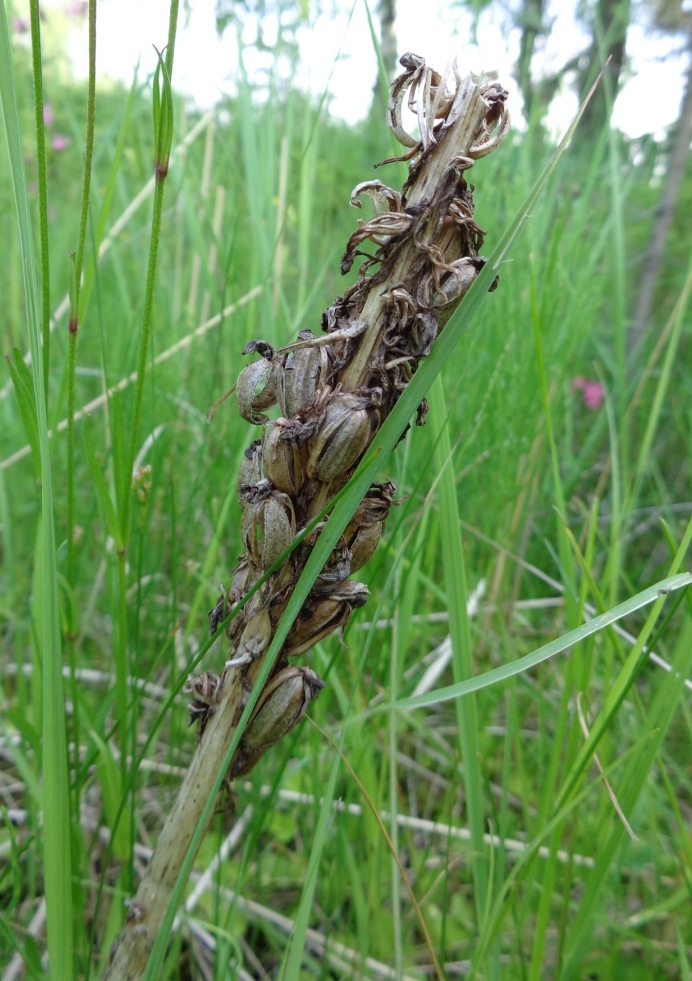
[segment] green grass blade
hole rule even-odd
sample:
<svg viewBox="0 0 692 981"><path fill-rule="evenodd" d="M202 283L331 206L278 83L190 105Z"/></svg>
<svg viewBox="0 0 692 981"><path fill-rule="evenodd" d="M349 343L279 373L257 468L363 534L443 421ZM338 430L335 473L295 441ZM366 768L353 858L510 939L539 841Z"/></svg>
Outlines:
<svg viewBox="0 0 692 981"><path fill-rule="evenodd" d="M41 483L40 456L38 422L32 373L24 361L19 349L15 348L12 355L6 357L10 373L15 390L20 411L30 447L37 483Z"/></svg>
<svg viewBox="0 0 692 981"><path fill-rule="evenodd" d="M52 976L69 981L73 976L73 938L72 883L70 844L72 830L69 811L69 787L56 560L52 486L41 340L41 325L31 218L29 208L6 10L4 4L0 16L0 99L9 155L21 250L27 322L32 358L41 463L41 536L42 594L40 598L41 642L43 665L43 756L44 868L49 958Z"/></svg>
<svg viewBox="0 0 692 981"><path fill-rule="evenodd" d="M682 573L660 581L606 612L590 620L586 623L514 662L500 666L466 681L417 696L401 700L390 707L399 710L404 710L424 707L467 695L520 674L577 644L583 640L647 605L656 604L656 616L669 593L692 585L692 573Z"/></svg>
<svg viewBox="0 0 692 981"><path fill-rule="evenodd" d="M438 491L440 506L441 544L444 581L447 585L447 607L449 614L449 628L453 651L452 664L454 681L458 684L473 676L472 644L467 606L466 572L458 509L456 483L452 463L451 441L447 424L448 414L441 380L438 376L430 391L430 425L435 443L436 470L440 477ZM473 847L472 857L474 892L477 920L481 923L487 906L488 896L488 859L484 839L484 805L478 752L476 704L472 696L463 705L459 699L456 704L458 735L462 761L466 806Z"/></svg>
<svg viewBox="0 0 692 981"><path fill-rule="evenodd" d="M301 965L315 890L317 884L321 858L333 816L332 804L341 761L337 755L333 763L331 773L325 789L310 851L310 857L298 911L294 922L294 926L279 976L284 981L300 977Z"/></svg>

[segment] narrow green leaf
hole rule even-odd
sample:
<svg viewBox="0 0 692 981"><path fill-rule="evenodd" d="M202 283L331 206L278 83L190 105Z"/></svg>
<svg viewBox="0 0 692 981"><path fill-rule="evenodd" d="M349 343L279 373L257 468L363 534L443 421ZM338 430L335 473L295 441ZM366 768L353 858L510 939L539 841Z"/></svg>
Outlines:
<svg viewBox="0 0 692 981"><path fill-rule="evenodd" d="M92 728L90 735L98 750L98 761L96 765L96 770L101 788L105 813L109 828L113 836L113 853L121 863L129 860L129 843L128 832L130 825L129 802L125 804L124 820L121 820L120 807L122 796L122 790L119 769L107 742L101 739L97 732ZM116 826L116 817L118 821Z"/></svg>
<svg viewBox="0 0 692 981"><path fill-rule="evenodd" d="M340 769L341 759L337 756L333 762L331 774L324 792L314 836L311 843L309 860L299 906L290 940L283 961L279 976L284 981L300 977L302 959L316 885L318 880L319 866L333 814L332 805L337 777Z"/></svg>
<svg viewBox="0 0 692 981"><path fill-rule="evenodd" d="M663 599L667 594L692 585L692 573L683 573L660 581L626 601L516 661L491 670L466 681L414 697L401 700L390 707L397 710L405 710L424 707L464 696L520 674L560 653L641 608ZM389 710L389 705L377 711Z"/></svg>
<svg viewBox="0 0 692 981"><path fill-rule="evenodd" d="M441 539L444 581L447 585L447 608L449 612L449 627L453 653L452 666L455 682L459 684L473 676L472 646L467 605L466 573L451 444L447 422L448 416L441 379L438 375L430 391L430 422L435 448L436 471L440 476L438 491L440 507L440 522L444 532ZM466 806L474 850L472 860L474 892L477 920L481 924L488 901L488 858L483 836L485 832L483 795L478 753L476 701L471 697L463 706L459 700L456 704L458 736L462 759Z"/></svg>
<svg viewBox="0 0 692 981"><path fill-rule="evenodd" d="M22 419L31 451L32 460L37 481L41 482L41 461L39 443L38 422L33 377L19 350L15 347L11 356L7 355L6 357L11 377L15 390Z"/></svg>
<svg viewBox="0 0 692 981"><path fill-rule="evenodd" d="M96 458L89 432L88 420L83 428L84 444L95 490L108 528L108 532L113 539L118 549L122 548L122 541L119 522L114 505L99 462Z"/></svg>
<svg viewBox="0 0 692 981"><path fill-rule="evenodd" d="M28 331L31 351L41 462L41 513L40 534L41 594L38 600L40 611L41 646L43 662L43 852L49 962L52 975L62 981L71 981L74 969L71 850L71 826L69 808L69 784L57 575L51 468L50 461L35 252L13 71L12 55L5 4L0 11L0 102L8 148L11 177L17 214Z"/></svg>

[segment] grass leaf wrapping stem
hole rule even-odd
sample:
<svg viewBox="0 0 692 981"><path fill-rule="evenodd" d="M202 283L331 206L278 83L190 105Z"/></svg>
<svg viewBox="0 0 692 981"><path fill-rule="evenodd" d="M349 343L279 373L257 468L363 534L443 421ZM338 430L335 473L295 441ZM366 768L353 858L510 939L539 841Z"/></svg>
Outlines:
<svg viewBox="0 0 692 981"><path fill-rule="evenodd" d="M6 9L3 5L0 15L0 101L9 154L10 170L16 208L23 273L27 323L31 353L41 461L41 518L38 535L40 539L39 643L43 672L43 840L45 893L47 916L48 949L52 975L68 981L73 977L74 967L71 854L65 843L71 840L66 722L62 674L62 652L59 613L51 464L49 447L36 266L31 217L29 207Z"/></svg>

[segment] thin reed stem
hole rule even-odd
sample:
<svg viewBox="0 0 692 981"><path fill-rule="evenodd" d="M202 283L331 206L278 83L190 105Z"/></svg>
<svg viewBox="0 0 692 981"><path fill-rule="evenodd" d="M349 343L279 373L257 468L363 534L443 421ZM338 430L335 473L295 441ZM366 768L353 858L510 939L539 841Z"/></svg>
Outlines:
<svg viewBox="0 0 692 981"><path fill-rule="evenodd" d="M39 4L37 0L30 0L30 15L32 50L32 63L34 87L34 102L37 162L41 279L41 313L43 360L43 381L45 401L48 405L50 366L50 271L48 226L47 190L43 77Z"/></svg>

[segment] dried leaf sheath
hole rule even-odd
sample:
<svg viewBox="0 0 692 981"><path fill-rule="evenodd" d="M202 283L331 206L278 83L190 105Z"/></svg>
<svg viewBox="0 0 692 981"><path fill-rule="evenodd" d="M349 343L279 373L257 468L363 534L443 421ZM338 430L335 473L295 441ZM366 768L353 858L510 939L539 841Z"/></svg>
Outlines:
<svg viewBox="0 0 692 981"><path fill-rule="evenodd" d="M405 70L392 86L386 122L409 152L409 177L400 193L377 180L361 184L353 191L352 204L369 195L377 212L350 237L341 265L346 272L359 255L364 257L357 282L323 314L323 337L302 330L296 342L278 351L262 340L247 345L246 353L260 356L243 369L237 383L238 407L244 420L264 428L247 450L237 482L245 549L228 590L209 616L212 630L345 484L449 316L475 278L484 260L478 256L484 233L473 220L473 188L463 176L477 158L493 150L508 132L507 93L497 82L459 76L454 62L442 76L410 53L400 60ZM260 669L282 615L319 532L319 525L254 595L230 623L228 660L221 678L210 674L190 679L191 719L198 724L199 745L136 896L107 977L111 979L138 978L145 966L190 841L231 740L249 690ZM231 765L230 777L248 772L266 751L298 723L323 684L313 670L292 665L287 660L306 653L316 642L347 623L353 610L367 601L367 587L348 578L373 555L396 491L389 482L373 485L355 513L292 626L252 714ZM419 136L410 136L403 127L402 110L406 95L417 116ZM272 422L266 412L277 406L281 415ZM426 405L421 405L418 422L423 423ZM370 242L371 253L360 252Z"/></svg>

